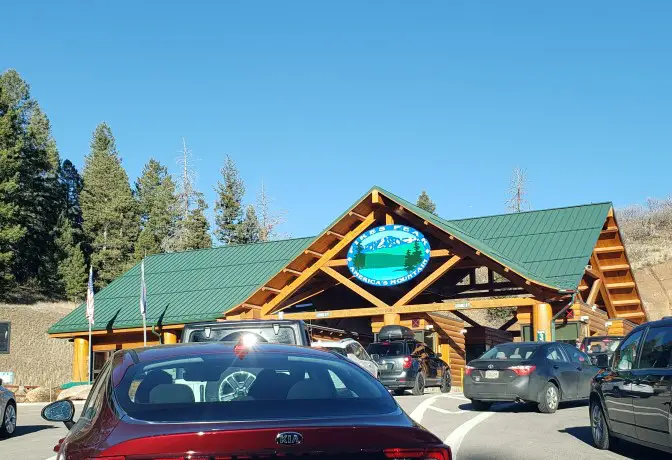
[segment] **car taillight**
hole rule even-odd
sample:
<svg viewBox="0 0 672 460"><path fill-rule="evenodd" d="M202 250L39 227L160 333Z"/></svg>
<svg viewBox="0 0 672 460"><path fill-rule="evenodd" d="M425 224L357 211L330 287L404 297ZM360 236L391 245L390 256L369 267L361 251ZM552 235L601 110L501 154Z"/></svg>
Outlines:
<svg viewBox="0 0 672 460"><path fill-rule="evenodd" d="M511 370L517 374L519 376L527 376L531 374L536 369L536 365L519 365L517 366L513 366L509 367L509 370Z"/></svg>
<svg viewBox="0 0 672 460"><path fill-rule="evenodd" d="M470 376L473 370L475 370L475 368L471 366L465 366L464 371L464 372L466 376Z"/></svg>
<svg viewBox="0 0 672 460"><path fill-rule="evenodd" d="M389 449L385 449L384 452L385 456L389 459L402 460L410 459L433 460L451 460L452 458L450 447L443 447L441 448L417 449L405 449L401 448Z"/></svg>
<svg viewBox="0 0 672 460"><path fill-rule="evenodd" d="M403 367L404 369L408 369L411 368L412 364L412 360L409 356L403 358Z"/></svg>

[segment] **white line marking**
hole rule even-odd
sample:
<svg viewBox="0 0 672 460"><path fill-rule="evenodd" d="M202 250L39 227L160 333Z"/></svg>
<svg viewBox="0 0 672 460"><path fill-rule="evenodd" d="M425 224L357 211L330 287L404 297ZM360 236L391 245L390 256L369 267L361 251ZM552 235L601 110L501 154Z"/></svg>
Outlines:
<svg viewBox="0 0 672 460"><path fill-rule="evenodd" d="M447 445L451 448L453 456L453 460L457 460L457 454L463 440L470 430L491 416L496 412L484 412L467 421L458 427L448 436L444 442Z"/></svg>
<svg viewBox="0 0 672 460"><path fill-rule="evenodd" d="M441 395L434 396L426 399L420 403L416 409L411 412L410 417L418 423L420 423L426 411L434 402L440 398L448 397L447 394L439 394Z"/></svg>
<svg viewBox="0 0 672 460"><path fill-rule="evenodd" d="M468 411L461 410L455 411L451 411L440 408L433 406L429 406L428 409L445 414L459 414L467 412Z"/></svg>

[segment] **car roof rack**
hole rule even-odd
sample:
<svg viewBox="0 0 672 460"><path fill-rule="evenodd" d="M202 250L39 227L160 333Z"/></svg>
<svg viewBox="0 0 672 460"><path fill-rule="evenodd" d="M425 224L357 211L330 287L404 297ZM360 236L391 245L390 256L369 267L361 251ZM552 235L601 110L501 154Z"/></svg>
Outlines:
<svg viewBox="0 0 672 460"><path fill-rule="evenodd" d="M398 325L388 325L381 328L378 334L378 339L382 341L383 340L389 341L398 340L410 340L415 339L415 335L411 329L407 327Z"/></svg>

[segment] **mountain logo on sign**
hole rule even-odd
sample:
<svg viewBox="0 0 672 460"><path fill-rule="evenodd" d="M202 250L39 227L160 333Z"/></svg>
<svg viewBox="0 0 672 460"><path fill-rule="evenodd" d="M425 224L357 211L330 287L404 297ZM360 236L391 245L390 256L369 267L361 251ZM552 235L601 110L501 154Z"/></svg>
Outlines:
<svg viewBox="0 0 672 460"><path fill-rule="evenodd" d="M430 247L429 243L422 233L411 227L400 225L392 224L370 229L358 236L349 248L347 260L350 271L359 280L365 283L378 286L387 286L399 284L408 281L418 275L427 265L430 255Z"/></svg>

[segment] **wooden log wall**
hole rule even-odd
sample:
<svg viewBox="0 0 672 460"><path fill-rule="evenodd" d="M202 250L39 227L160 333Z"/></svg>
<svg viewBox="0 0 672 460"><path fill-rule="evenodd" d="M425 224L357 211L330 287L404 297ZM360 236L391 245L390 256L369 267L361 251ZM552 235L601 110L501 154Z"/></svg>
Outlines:
<svg viewBox="0 0 672 460"><path fill-rule="evenodd" d="M455 320L434 314L429 314L428 318L433 325L435 330L439 336L439 345L443 359L450 364L452 383L454 387L462 387L462 373L466 364L465 337L461 330L465 329L463 321Z"/></svg>
<svg viewBox="0 0 672 460"><path fill-rule="evenodd" d="M607 330L606 323L608 319L607 313L599 308L594 310L590 307L586 305L575 303L572 308L574 312L574 320L580 320L581 316L588 316L588 321L581 330L581 339L586 336L607 335Z"/></svg>
<svg viewBox="0 0 672 460"><path fill-rule="evenodd" d="M610 319L609 321L611 324L607 329L606 335L624 336L631 332L633 328L637 326L636 324L627 320L623 319Z"/></svg>

